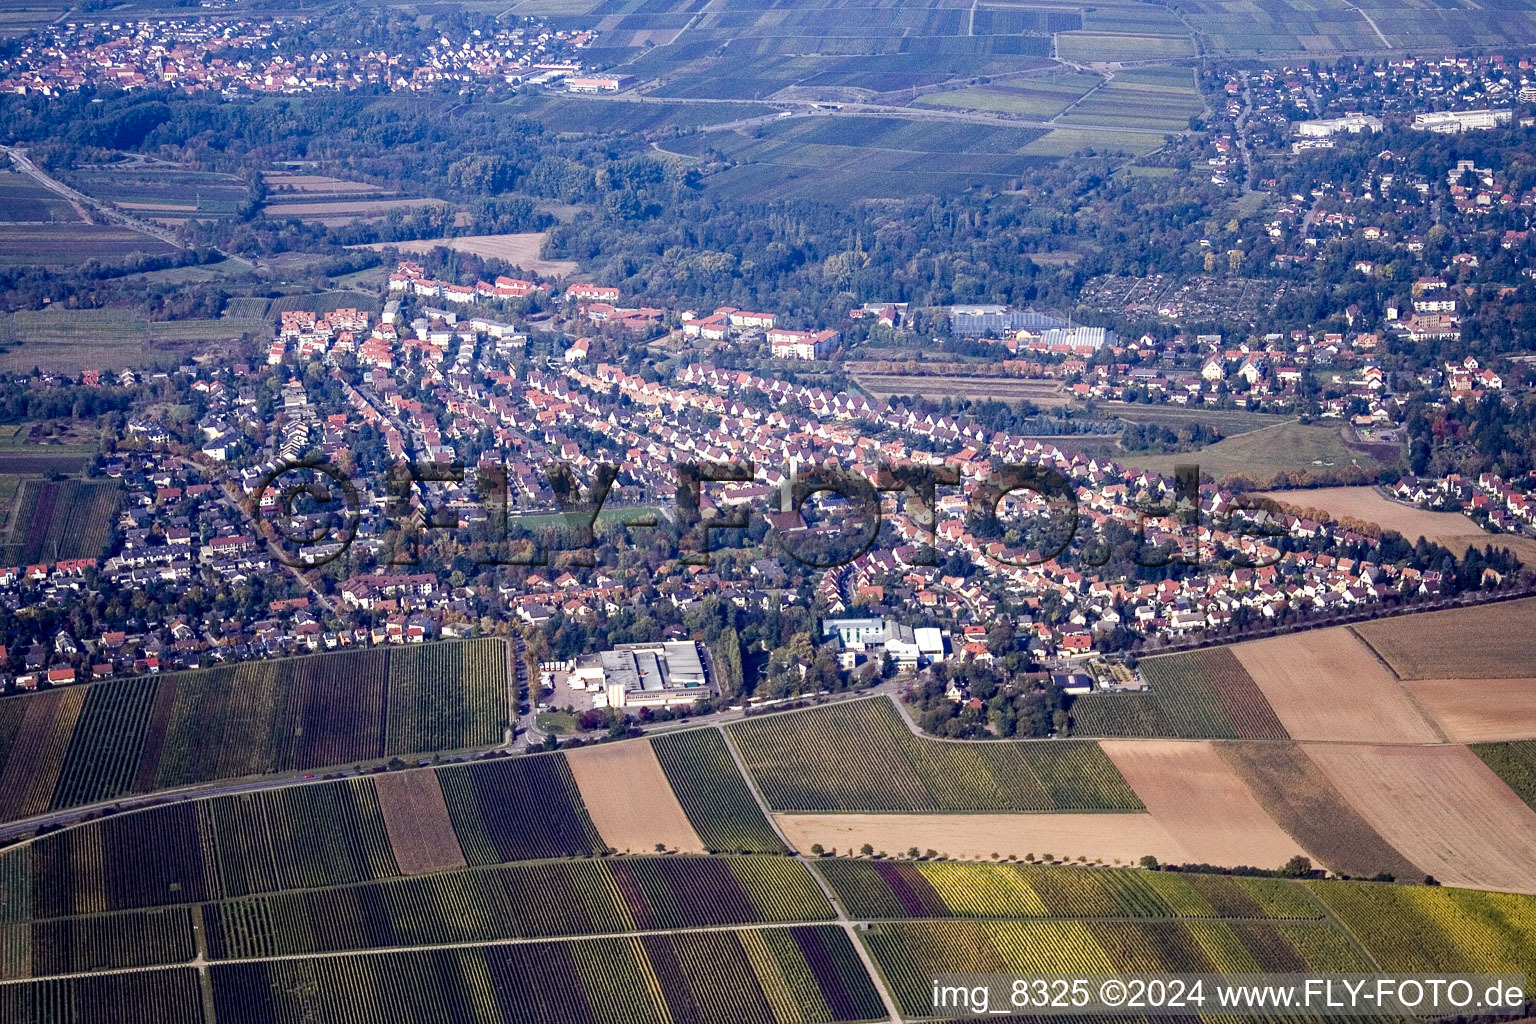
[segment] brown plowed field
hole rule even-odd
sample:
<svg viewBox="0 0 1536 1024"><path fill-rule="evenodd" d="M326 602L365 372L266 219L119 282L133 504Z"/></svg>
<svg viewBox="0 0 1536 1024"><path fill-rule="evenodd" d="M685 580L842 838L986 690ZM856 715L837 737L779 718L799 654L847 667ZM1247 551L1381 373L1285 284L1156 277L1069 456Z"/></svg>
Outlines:
<svg viewBox="0 0 1536 1024"><path fill-rule="evenodd" d="M1187 851L1192 862L1231 867L1246 866L1270 869L1279 867L1292 857L1307 852L1272 819L1210 741L1106 740L1100 744L1157 822Z"/></svg>
<svg viewBox="0 0 1536 1024"><path fill-rule="evenodd" d="M1416 747L1333 744L1305 744L1304 750L1357 812L1388 842L1442 883L1471 888L1536 893L1536 814L1466 746L1450 745Z"/></svg>
<svg viewBox="0 0 1536 1024"><path fill-rule="evenodd" d="M1436 742L1440 737L1374 653L1346 628L1330 628L1235 645L1233 651L1263 693L1290 735L1295 739L1374 742Z"/></svg>
<svg viewBox="0 0 1536 1024"><path fill-rule="evenodd" d="M565 755L591 819L606 845L619 852L654 853L658 844L685 854L706 852L673 791L648 739L577 748Z"/></svg>

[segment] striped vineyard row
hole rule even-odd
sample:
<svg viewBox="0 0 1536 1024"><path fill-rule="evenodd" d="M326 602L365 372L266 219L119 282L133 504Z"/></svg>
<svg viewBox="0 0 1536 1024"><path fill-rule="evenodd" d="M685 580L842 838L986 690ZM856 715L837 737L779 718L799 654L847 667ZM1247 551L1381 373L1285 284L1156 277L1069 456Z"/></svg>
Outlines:
<svg viewBox="0 0 1536 1024"><path fill-rule="evenodd" d="M257 894L375 881L400 876L372 778L363 777L194 800L109 817L44 836L20 848L0 854L0 877L14 878L17 884L0 899L0 917L15 917L11 903L38 917L58 917L219 900ZM437 769L454 831L472 866L562 857L588 857L607 852L584 807L564 756L559 753L483 761Z"/></svg>
<svg viewBox="0 0 1536 1024"><path fill-rule="evenodd" d="M716 852L779 853L786 849L747 786L719 729L698 729L653 738L652 747L680 803L707 850Z"/></svg>
<svg viewBox="0 0 1536 1024"><path fill-rule="evenodd" d="M426 750L443 751L492 746L501 741L507 721L507 688L505 645L500 640L483 639L454 644L417 645L390 651L388 665L388 715L385 734L385 755L392 756Z"/></svg>
<svg viewBox="0 0 1536 1024"><path fill-rule="evenodd" d="M18 906L40 919L199 902L263 892L354 883L398 875L371 779L354 779L190 801L111 817L40 837L23 847L0 854L0 874L15 880L13 891Z"/></svg>
<svg viewBox="0 0 1536 1024"><path fill-rule="evenodd" d="M153 1022L157 1024L206 1024L197 972L191 968L173 968L162 970L78 977L66 979L0 985L0 1020L13 1024L127 1024L131 1022Z"/></svg>
<svg viewBox="0 0 1536 1024"><path fill-rule="evenodd" d="M687 1020L705 1024L828 1024L884 1017L880 1000L845 931L832 925L794 928L701 932L214 965L211 974L217 1018L250 1024L375 1024L379 1021L475 1021L484 1024L668 1024Z"/></svg>
<svg viewBox="0 0 1536 1024"><path fill-rule="evenodd" d="M973 743L943 742L912 734L891 702L882 698L841 703L736 723L727 728L770 806L779 811L1135 811L1143 807L1101 747L1090 742L1025 743Z"/></svg>
<svg viewBox="0 0 1536 1024"><path fill-rule="evenodd" d="M1286 739L1290 737L1263 694L1236 656L1225 647L1146 659L1140 668L1152 691L1144 693L1093 693L1078 697L1070 707L1076 735L1115 737L1169 737L1189 739Z"/></svg>
<svg viewBox="0 0 1536 1024"><path fill-rule="evenodd" d="M954 920L877 923L867 927L865 940L904 1015L932 1016L932 978L945 973L1015 974L1134 973L1221 973L1229 964L1260 972L1299 973L1360 973L1370 970L1338 928L1323 922L1120 921L986 921Z"/></svg>
<svg viewBox="0 0 1536 1024"><path fill-rule="evenodd" d="M235 959L378 948L483 942L519 938L547 938L698 927L832 920L835 912L803 864L788 857L627 858L556 862L475 869L333 889L271 895L206 905L203 909L210 958Z"/></svg>
<svg viewBox="0 0 1536 1024"><path fill-rule="evenodd" d="M453 828L469 865L483 865L523 860L596 855L607 850L586 810L564 754L557 754L488 760L438 769L438 776Z"/></svg>
<svg viewBox="0 0 1536 1024"><path fill-rule="evenodd" d="M86 697L84 689L68 689L3 699L0 703L5 709L1 714L16 722L9 748L0 752L4 759L0 775L0 820L10 820L40 813L48 808L53 792L63 768L70 741Z"/></svg>
<svg viewBox="0 0 1536 1024"><path fill-rule="evenodd" d="M1425 886L1408 886L1321 880L1308 885L1385 970L1400 973L1451 971L1495 973L1516 972L1536 976L1536 897Z"/></svg>
<svg viewBox="0 0 1536 1024"><path fill-rule="evenodd" d="M1307 889L1287 880L1103 868L1053 868L1023 864L877 861L831 858L816 865L854 919L973 917L1026 918L1073 917L1238 918L1316 920L1324 915L1320 905Z"/></svg>
<svg viewBox="0 0 1536 1024"><path fill-rule="evenodd" d="M508 717L504 648L499 640L475 640L390 650L367 649L225 666L155 677L117 680L0 699L0 821L115 799L128 795L216 781L348 765L395 756L492 746L501 740Z"/></svg>
<svg viewBox="0 0 1536 1024"><path fill-rule="evenodd" d="M166 910L134 911L107 916L72 918L0 926L0 980L8 981L53 975L125 968L171 965L191 961L196 954L191 908L175 908Z"/></svg>

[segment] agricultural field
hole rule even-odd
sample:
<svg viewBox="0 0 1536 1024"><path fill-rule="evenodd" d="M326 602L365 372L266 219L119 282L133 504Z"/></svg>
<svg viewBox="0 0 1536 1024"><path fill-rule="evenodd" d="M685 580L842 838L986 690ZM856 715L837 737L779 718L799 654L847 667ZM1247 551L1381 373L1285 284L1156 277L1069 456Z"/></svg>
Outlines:
<svg viewBox="0 0 1536 1024"><path fill-rule="evenodd" d="M1536 662L1536 632L1530 625L1536 618L1536 598L1454 610L1379 619L1357 625L1356 632L1403 680L1475 678L1480 679L1516 679L1529 677Z"/></svg>
<svg viewBox="0 0 1536 1024"><path fill-rule="evenodd" d="M59 307L38 311L21 311L0 317L0 371L27 372L36 367L51 372L78 374L82 369L120 369L162 365L177 360L191 342L237 339L250 332L265 333L267 327L260 321L235 317L161 322L151 322L122 309L71 309Z"/></svg>
<svg viewBox="0 0 1536 1024"><path fill-rule="evenodd" d="M1536 678L1483 678L1418 680L1401 683L1403 688L1449 739L1455 742L1479 743L1536 737Z"/></svg>
<svg viewBox="0 0 1536 1024"><path fill-rule="evenodd" d="M87 1024L112 1024L119 1021L154 1021L158 1024L210 1024L204 1014L198 972L191 967L164 970L87 976L0 986L0 1018L15 1024L51 1024L63 1020Z"/></svg>
<svg viewBox="0 0 1536 1024"><path fill-rule="evenodd" d="M1053 159L1075 156L1079 154L1143 156L1162 148L1165 143L1163 135L1151 132L1136 132L1080 127L1064 127L1052 129L1020 150L1023 155Z"/></svg>
<svg viewBox="0 0 1536 1024"><path fill-rule="evenodd" d="M1536 739L1509 742L1472 744L1471 748L1504 782L1532 808L1536 810Z"/></svg>
<svg viewBox="0 0 1536 1024"><path fill-rule="evenodd" d="M1059 117L1059 123L1067 124L1158 129L1162 131L1177 132L1187 130L1190 118L1204 114L1205 106L1194 86L1193 75L1187 74L1182 82L1122 80L1118 75L1102 87L1087 95Z"/></svg>
<svg viewBox="0 0 1536 1024"><path fill-rule="evenodd" d="M1400 534L1412 543L1422 538L1445 546L1459 557L1470 546L1510 544L1520 556L1520 539L1482 532L1473 521L1458 513L1432 512L1389 499L1374 487L1361 486L1268 492L1265 496L1297 509L1310 518L1320 517L1369 523Z"/></svg>
<svg viewBox="0 0 1536 1024"><path fill-rule="evenodd" d="M1176 429L1192 422L1215 427L1225 438L1293 421L1291 417L1243 410L1230 410L1113 402L1103 402L1098 407L1103 415L1136 424L1155 424Z"/></svg>
<svg viewBox="0 0 1536 1024"><path fill-rule="evenodd" d="M781 853L785 847L747 785L730 753L723 734L719 729L700 729L667 734L649 741L672 789L699 838L710 852Z"/></svg>
<svg viewBox="0 0 1536 1024"><path fill-rule="evenodd" d="M929 118L820 113L816 116L780 119L753 130L707 132L665 142L666 150L685 157L729 161L734 167L702 178L705 187L726 197L771 197L814 193L824 198L904 197L913 193L946 194L979 185L1004 189L1039 161L1025 148L1042 134L1039 129L1022 126L945 122ZM964 154L965 160L936 159Z"/></svg>
<svg viewBox="0 0 1536 1024"><path fill-rule="evenodd" d="M830 858L817 862L816 869L828 882L853 919L938 918L1150 918L1321 920L1326 914L1309 891L1287 880L1110 868L1079 867L1068 869L1013 863L972 864L947 861L906 861Z"/></svg>
<svg viewBox="0 0 1536 1024"><path fill-rule="evenodd" d="M1033 118L1048 119L1054 117L1092 90L1101 86L1104 80L1100 76L1076 72L1068 72L1035 78L1018 79L961 89L927 93L913 101L912 106L982 110Z"/></svg>
<svg viewBox="0 0 1536 1024"><path fill-rule="evenodd" d="M84 193L146 218L167 223L179 223L193 216L204 219L235 215L249 199L246 183L234 175L189 170L174 164L151 161L136 161L119 164L86 166L68 173L69 183Z"/></svg>
<svg viewBox="0 0 1536 1024"><path fill-rule="evenodd" d="M817 843L827 850L849 855L868 845L878 854L900 856L914 849L925 855L930 850L941 856L971 860L1006 857L1131 864L1148 854L1170 864L1190 861L1190 855L1153 816L1145 813L1092 814L1076 813L879 813L787 813L774 816L779 828L797 850L808 851Z"/></svg>
<svg viewBox="0 0 1536 1024"><path fill-rule="evenodd" d="M945 973L1059 973L1282 972L1355 973L1370 969L1340 928L1328 922L1122 921L1069 920L947 920L876 923L863 935L903 1014L915 1017L932 1015L932 978Z"/></svg>
<svg viewBox="0 0 1536 1024"><path fill-rule="evenodd" d="M1193 454L1126 456L1126 461L1143 470L1171 473L1176 465L1194 463L1207 475L1219 482L1231 479L1244 479L1259 485L1287 486L1291 475L1356 466L1371 474L1382 467L1378 460L1346 446L1337 425L1306 424L1288 421L1270 427L1228 437Z"/></svg>
<svg viewBox="0 0 1536 1024"><path fill-rule="evenodd" d="M86 698L85 689L53 690L28 697L10 698L0 702L0 738L6 741L6 755L0 777L0 815L7 819L25 817L47 810L60 775Z"/></svg>
<svg viewBox="0 0 1536 1024"><path fill-rule="evenodd" d="M692 1019L705 1024L826 1024L882 1018L882 1003L845 929L830 925L797 927L702 932L215 965L210 971L217 1018L251 1024L352 1024L383 1020L477 1020L522 1024L583 1020L592 1024L665 1024Z"/></svg>
<svg viewBox="0 0 1536 1024"><path fill-rule="evenodd" d="M297 310L313 312L317 314L328 313L341 308L371 308L378 298L374 292L349 289L337 289L321 292L306 292L286 295L270 300L266 308L266 320L278 321L282 312Z"/></svg>
<svg viewBox="0 0 1536 1024"><path fill-rule="evenodd" d="M1434 971L1499 972L1536 970L1536 908L1530 898L1506 894L1419 886L1395 886L1357 882L1315 881L1306 884L1356 938L1384 971L1401 973Z"/></svg>
<svg viewBox="0 0 1536 1024"><path fill-rule="evenodd" d="M38 265L48 267L75 267L91 259L108 261L137 254L166 254L175 249L168 242L119 226L66 222L39 224L0 222L0 266Z"/></svg>
<svg viewBox="0 0 1536 1024"><path fill-rule="evenodd" d="M384 755L489 746L501 741L507 714L506 646L499 641L478 641L409 646L388 651L388 712L384 748Z"/></svg>
<svg viewBox="0 0 1536 1024"><path fill-rule="evenodd" d="M0 700L0 719L20 723L12 732L0 727L0 760L14 796L0 804L0 815L14 817L217 780L276 774L408 754L492 746L501 741L507 718L506 663L500 641L480 640L389 650L374 649L232 665L164 676L104 682ZM83 707L74 718L60 719L54 711L63 701ZM40 756L45 732L54 754Z"/></svg>
<svg viewBox="0 0 1536 1024"><path fill-rule="evenodd" d="M563 753L545 756L496 759L438 769L438 775L458 843L470 865L477 866L521 860L596 855L608 850L582 803L579 789Z"/></svg>
<svg viewBox="0 0 1536 1024"><path fill-rule="evenodd" d="M98 559L111 543L121 489L115 480L62 480L29 479L22 482L4 545L0 545L0 560L18 566L80 558Z"/></svg>
<svg viewBox="0 0 1536 1024"><path fill-rule="evenodd" d="M374 787L393 856L402 874L409 876L465 867L466 862L456 837L437 773L429 770L417 769L383 774L374 777Z"/></svg>
<svg viewBox="0 0 1536 1024"><path fill-rule="evenodd" d="M399 829L392 838L385 806L397 813L401 805L394 780L384 783L384 799L372 778L359 777L173 803L110 817L39 837L0 856L0 878L6 878L9 906L0 902L0 920L82 915L228 899L257 894L348 885L394 878L429 862L444 863L446 855L430 848L434 834L413 837L405 866L395 859ZM434 835L472 867L526 860L596 856L607 851L585 810L563 754L500 758L436 769L452 832Z"/></svg>
<svg viewBox="0 0 1536 1024"><path fill-rule="evenodd" d="M1265 696L1291 736L1299 740L1429 743L1444 740L1375 654L1349 627L1334 627L1234 645L1232 651Z"/></svg>
<svg viewBox="0 0 1536 1024"><path fill-rule="evenodd" d="M278 219L296 218L333 226L383 218L396 209L403 211L425 206L447 206L443 200L398 195L372 184L319 175L284 171L263 173L266 197L261 210L266 217Z"/></svg>
<svg viewBox="0 0 1536 1024"><path fill-rule="evenodd" d="M771 808L781 811L1140 811L1140 802L1098 745L1090 742L1027 743L1023 742L974 743L936 741L912 734L891 702L879 697L749 720L728 726L728 734Z"/></svg>
<svg viewBox="0 0 1536 1024"><path fill-rule="evenodd" d="M1319 864L1337 873L1366 878L1386 876L1403 881L1420 881L1426 873L1385 840L1352 806L1297 744L1221 744L1217 749L1268 815Z"/></svg>
<svg viewBox="0 0 1536 1024"><path fill-rule="evenodd" d="M44 188L29 176L7 169L0 172L0 223L29 223L33 224L80 223L80 217L68 201Z"/></svg>
<svg viewBox="0 0 1536 1024"><path fill-rule="evenodd" d="M1220 647L1191 653L1151 658L1141 662L1140 670L1151 689L1150 693L1091 693L1076 698L1071 707L1075 735L1111 737L1172 737L1188 739L1288 739L1288 734L1258 687L1228 647Z"/></svg>
<svg viewBox="0 0 1536 1024"><path fill-rule="evenodd" d="M622 98L591 98L576 96L520 95L505 105L506 112L537 120L553 131L576 134L589 133L602 134L620 132L664 132L671 129L687 130L699 127L778 114L778 108L757 104L734 102L713 104L695 103L632 102Z"/></svg>
<svg viewBox="0 0 1536 1024"><path fill-rule="evenodd" d="M1064 60L1086 63L1169 59L1193 56L1195 52L1194 44L1187 34L1177 35L1147 35L1082 31L1060 33L1056 38L1057 53Z"/></svg>
<svg viewBox="0 0 1536 1024"><path fill-rule="evenodd" d="M705 853L705 849L667 779L649 740L638 740L580 748L567 753L566 758L588 812L608 848L629 854L664 850L682 853Z"/></svg>
<svg viewBox="0 0 1536 1024"><path fill-rule="evenodd" d="M980 376L948 376L867 372L856 372L855 379L860 387L876 398L887 398L893 395L914 396L919 395L931 399L958 397L980 400L989 397L1007 401L1026 400L1044 408L1068 405L1071 399L1056 382L1039 381Z"/></svg>
<svg viewBox="0 0 1536 1024"><path fill-rule="evenodd" d="M541 251L547 237L547 232L534 232L493 235L466 236L362 245L358 247L374 249L393 248L405 253L423 253L439 247L505 261L528 272L551 277L563 277L576 272L577 264L573 261L543 258Z"/></svg>
<svg viewBox="0 0 1536 1024"><path fill-rule="evenodd" d="M1444 884L1511 892L1536 892L1536 813L1466 746L1380 746L1333 744L1306 744L1303 750L1361 817L1407 858Z"/></svg>
<svg viewBox="0 0 1536 1024"><path fill-rule="evenodd" d="M1188 852L1183 861L1227 867L1248 866L1269 869L1279 868L1293 856L1306 855L1306 851L1279 827L1225 761L1214 743L1167 740L1114 740L1103 743L1104 750L1145 805L1151 816Z"/></svg>
<svg viewBox="0 0 1536 1024"><path fill-rule="evenodd" d="M192 913L187 907L133 912L107 916L67 918L35 922L0 925L0 982L99 970L172 965L191 961L196 954Z"/></svg>
<svg viewBox="0 0 1536 1024"><path fill-rule="evenodd" d="M776 856L589 859L503 866L337 888L256 896L202 906L210 959L243 959L406 946L458 944L520 938L547 938L736 925L815 922L834 919L833 908L805 866L796 859Z"/></svg>

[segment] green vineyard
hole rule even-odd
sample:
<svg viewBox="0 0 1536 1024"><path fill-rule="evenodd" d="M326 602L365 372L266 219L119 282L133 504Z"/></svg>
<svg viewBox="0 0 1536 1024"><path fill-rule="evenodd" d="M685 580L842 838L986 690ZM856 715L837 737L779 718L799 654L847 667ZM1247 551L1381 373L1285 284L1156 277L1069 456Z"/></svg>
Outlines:
<svg viewBox="0 0 1536 1024"><path fill-rule="evenodd" d="M1536 899L1526 896L1422 886L1394 886L1346 882L1318 882L1308 883L1332 913L1353 933L1383 970L1404 973L1437 971L1496 972L1513 970L1536 976Z"/></svg>
<svg viewBox="0 0 1536 1024"><path fill-rule="evenodd" d="M13 1024L122 1024L138 1021L160 1024L206 1024L197 972L189 967L163 970L93 976L15 984L0 985L0 1020Z"/></svg>
<svg viewBox="0 0 1536 1024"><path fill-rule="evenodd" d="M195 961L207 974L216 1024L368 1024L417 1020L621 1024L637 1021L790 1024L886 1019L881 997L849 936L862 942L903 1015L930 1017L931 979L941 973L1530 973L1536 970L1536 897L1419 886L1009 863L819 859L809 864L781 855L566 858L197 901L195 906L103 912L100 897L69 915L25 880L27 846L1 856L0 1019L28 1022L202 1021L197 975L173 966ZM840 924L814 873L821 875L852 924ZM385 853L375 835L354 852L364 860ZM294 867L272 884L307 884L309 873ZM89 863L90 842L53 855ZM125 1009L115 1017L93 1003L104 998ZM86 978L60 977L84 971L122 971ZM336 807L310 804L307 813L334 813Z"/></svg>
<svg viewBox="0 0 1536 1024"><path fill-rule="evenodd" d="M1229 649L1223 647L1148 659L1139 666L1151 692L1131 693L1096 692L1076 697L1070 708L1075 735L1107 737L1166 737L1192 739L1286 739L1290 737L1255 682Z"/></svg>
<svg viewBox="0 0 1536 1024"><path fill-rule="evenodd" d="M238 959L402 946L459 944L518 938L562 937L696 927L805 922L833 919L833 909L804 865L790 857L631 858L568 861L494 867L316 891L278 894L208 905L202 908L211 959Z"/></svg>
<svg viewBox="0 0 1536 1024"><path fill-rule="evenodd" d="M6 981L88 971L178 964L191 961L196 954L191 910L184 907L165 910L135 911L104 916L65 918L21 924L0 925L0 980Z"/></svg>
<svg viewBox="0 0 1536 1024"><path fill-rule="evenodd" d="M72 559L96 559L104 556L112 537L122 489L116 480L60 480L28 479L23 481L10 521L10 533L0 545L0 559L4 564L21 566Z"/></svg>
<svg viewBox="0 0 1536 1024"><path fill-rule="evenodd" d="M1182 973L1279 972L1356 973L1370 970L1343 932L1330 923L1286 922L1036 920L1032 921L952 920L876 923L865 932L865 940L904 1015L932 1016L932 979L942 973Z"/></svg>
<svg viewBox="0 0 1536 1024"><path fill-rule="evenodd" d="M217 1019L252 1024L378 1024L383 1021L471 1021L512 1024L668 1024L684 1020L707 1024L830 1024L884 1017L883 1005L845 931L833 925L689 933L219 965L210 969Z"/></svg>
<svg viewBox="0 0 1536 1024"><path fill-rule="evenodd" d="M377 881L400 875L372 779L365 777L200 799L114 816L44 836L0 855L0 922L81 915ZM439 769L454 831L472 865L561 857L592 857L606 852L581 800L563 754L489 760Z"/></svg>
<svg viewBox="0 0 1536 1024"><path fill-rule="evenodd" d="M390 649L369 649L266 662L252 662L163 676L112 681L0 700L0 821L180 786L380 760L390 756L489 747L501 742L508 719L506 661L500 640L474 640Z"/></svg>
<svg viewBox="0 0 1536 1024"><path fill-rule="evenodd" d="M718 852L781 853L786 849L754 798L727 747L723 734L717 729L700 729L660 736L650 743L683 809L708 850Z"/></svg>
<svg viewBox="0 0 1536 1024"><path fill-rule="evenodd" d="M1501 777L1527 804L1536 810L1536 740L1522 740L1502 742L1474 744L1470 748Z"/></svg>
<svg viewBox="0 0 1536 1024"><path fill-rule="evenodd" d="M873 698L750 720L727 727L756 783L774 810L787 811L1135 811L1143 806L1103 750L1093 742L943 742L913 735L889 700Z"/></svg>
<svg viewBox="0 0 1536 1024"><path fill-rule="evenodd" d="M1024 864L996 864L937 861L916 862L827 859L817 867L854 919L971 917L1020 918L1102 917L1283 919L1314 920L1325 916L1321 905L1304 889L1285 880L1102 868L1077 868L1069 871Z"/></svg>

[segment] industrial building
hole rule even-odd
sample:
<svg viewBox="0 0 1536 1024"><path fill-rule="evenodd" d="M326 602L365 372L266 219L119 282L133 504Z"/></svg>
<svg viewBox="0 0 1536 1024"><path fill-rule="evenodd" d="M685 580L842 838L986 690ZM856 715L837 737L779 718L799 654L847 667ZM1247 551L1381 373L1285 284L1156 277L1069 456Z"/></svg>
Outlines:
<svg viewBox="0 0 1536 1024"><path fill-rule="evenodd" d="M694 641L669 641L618 645L615 649L579 658L571 677L572 688L594 690L594 707L660 707L690 704L713 695L714 687L702 648Z"/></svg>

